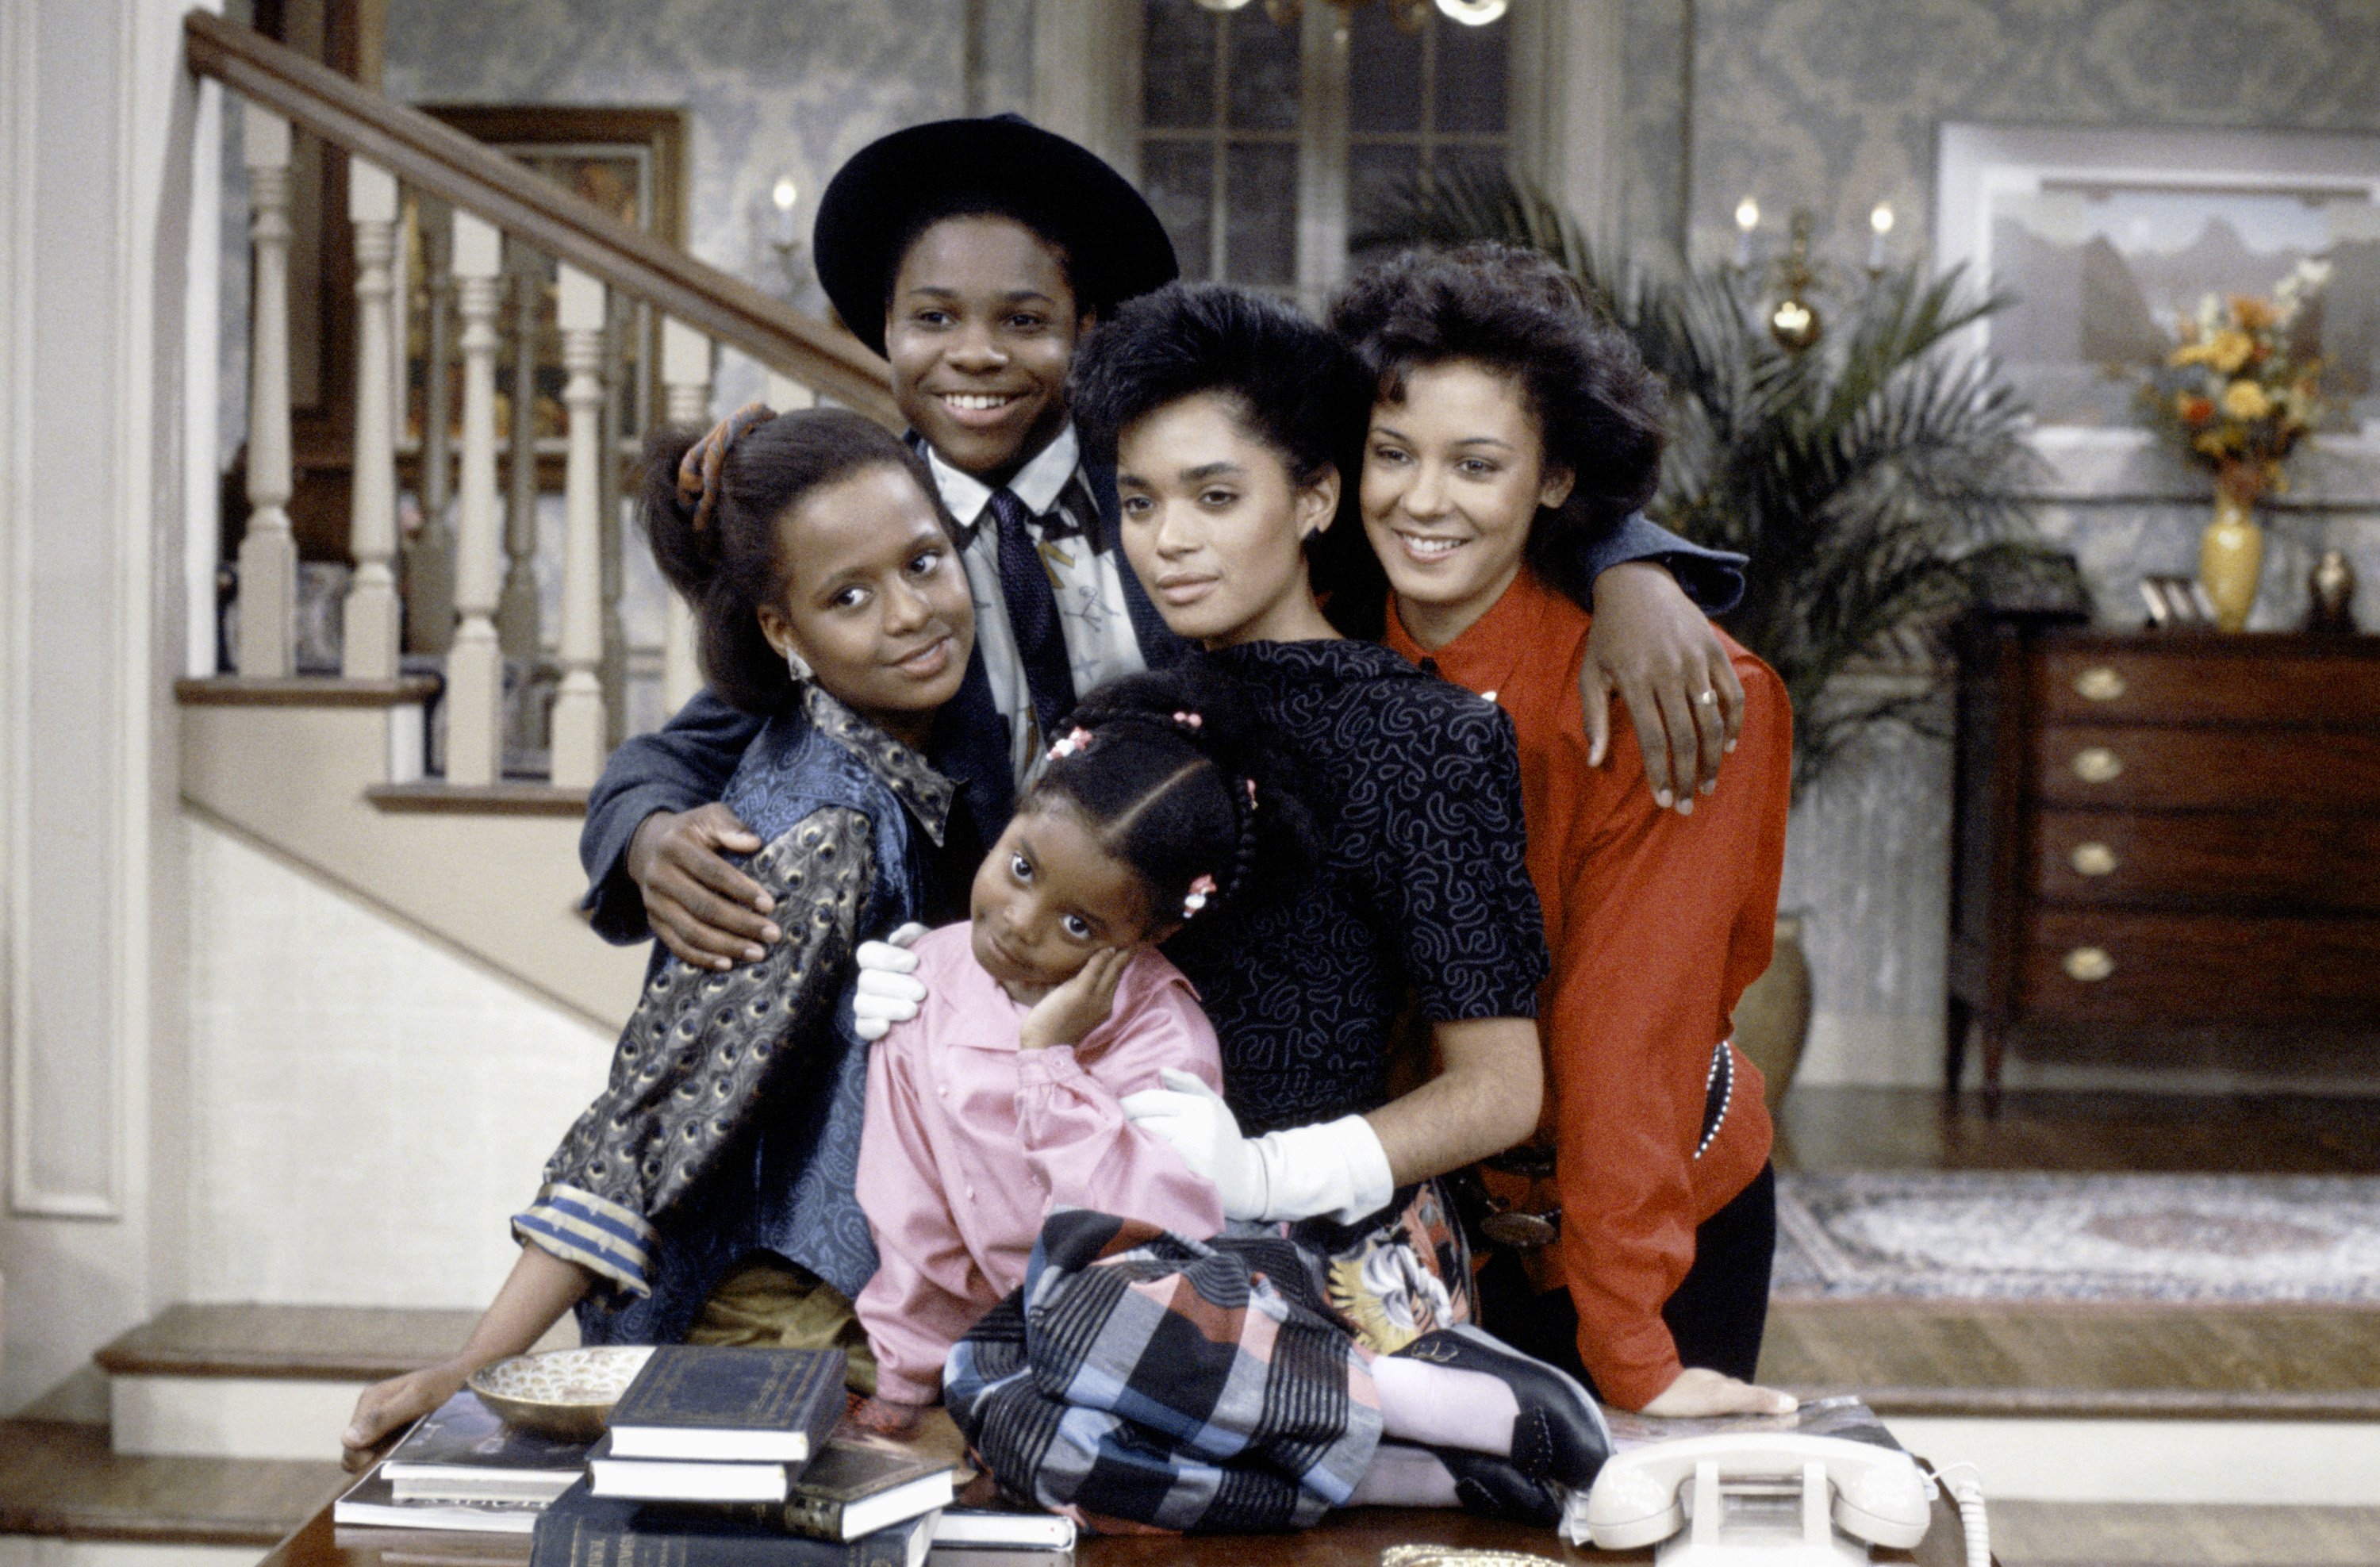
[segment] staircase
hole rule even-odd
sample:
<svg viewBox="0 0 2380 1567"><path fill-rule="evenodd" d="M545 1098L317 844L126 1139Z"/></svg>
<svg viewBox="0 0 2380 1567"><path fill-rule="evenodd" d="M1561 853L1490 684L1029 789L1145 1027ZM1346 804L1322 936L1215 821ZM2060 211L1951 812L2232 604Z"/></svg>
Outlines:
<svg viewBox="0 0 2380 1567"><path fill-rule="evenodd" d="M781 408L832 401L897 424L882 363L846 334L643 234L507 157L203 9L178 30L188 70L234 96L221 121L248 171L251 252L245 525L236 561L185 560L178 591L191 632L154 750L127 750L171 788L156 838L103 839L155 886L156 1041L115 1058L86 1039L8 1061L18 1127L68 1106L140 1104L132 1142L83 1169L19 1136L6 1224L36 1218L11 1266L9 1372L45 1387L142 1305L193 1296L346 1301L345 1306L175 1306L98 1350L95 1366L0 1424L0 1567L152 1567L252 1561L341 1487L336 1440L361 1387L452 1350L508 1257L502 1219L595 1082L637 992L645 953L606 946L584 928L576 846L587 795L625 724L618 617L622 553L641 548L620 498L641 430L711 419L722 355L736 355ZM301 575L291 526L290 214L296 132L345 155L357 268L350 559L311 576L345 585L335 613L299 623ZM534 468L562 473L559 607L520 637L518 583L538 567ZM567 437L497 428L500 331L514 332L513 388L559 383ZM658 654L665 708L698 686L688 612L672 601ZM620 423L622 322L643 317L653 406ZM189 449L212 466L212 368L197 347ZM204 480L188 484L180 521L192 539L217 537ZM222 164L210 144L180 166L212 213ZM189 344L215 342L212 281L189 292ZM461 387L459 428L414 376L429 343L429 381ZM520 693L543 682L552 709L523 723ZM79 1247L90 1236L119 1244L98 1272ZM430 288L407 285L407 257L429 257ZM400 506L423 525L401 540Z"/></svg>
<svg viewBox="0 0 2380 1567"><path fill-rule="evenodd" d="M476 1316L467 1312L229 1305L176 1306L112 1342L92 1357L107 1383L108 1421L76 1420L68 1410L37 1411L0 1423L0 1567L247 1567L350 1483L338 1464L338 1438L363 1387L433 1362L460 1344ZM550 1337L552 1347L574 1342L566 1324Z"/></svg>
<svg viewBox="0 0 2380 1567"><path fill-rule="evenodd" d="M179 682L182 797L188 809L249 838L587 1022L615 1029L633 1002L643 956L589 941L573 906L583 886L574 852L586 794L625 726L626 670L620 611L623 553L642 548L620 500L640 429L710 421L722 349L759 364L775 407L809 407L824 396L897 425L882 362L849 335L678 251L468 137L218 16L193 10L183 26L188 68L237 93L253 264L246 516L220 657ZM292 498L288 297L292 129L310 131L346 154L355 261L355 448L336 674L300 674L300 643L322 660L319 627L300 636L300 576L287 507ZM543 372L566 410L558 626L538 627L535 390ZM621 422L629 330L639 310L659 318L656 405ZM689 612L672 597L660 656L663 711L698 688ZM499 431L497 354L508 334L513 419ZM214 588L188 606L194 623L215 624ZM401 541L398 507L409 499L421 525ZM448 438L449 389L460 384L460 429ZM417 253L432 272L416 290L404 271ZM332 617L310 604L306 627ZM412 345L427 344L418 378Z"/></svg>

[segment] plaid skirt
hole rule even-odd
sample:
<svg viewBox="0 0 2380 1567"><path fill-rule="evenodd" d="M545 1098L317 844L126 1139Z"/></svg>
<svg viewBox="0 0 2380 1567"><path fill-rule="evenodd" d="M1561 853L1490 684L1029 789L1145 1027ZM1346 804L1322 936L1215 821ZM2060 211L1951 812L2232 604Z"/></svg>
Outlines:
<svg viewBox="0 0 2380 1567"><path fill-rule="evenodd" d="M1472 1314L1467 1250L1434 1183L1404 1190L1379 1218L1351 1228L1313 1221L1195 1242L1135 1221L1075 1209L1047 1219L1021 1287L986 1315L948 1354L944 1403L990 1472L1011 1495L1107 1531L1275 1532L1310 1526L1347 1499L1370 1464L1381 1427L1369 1358Z"/></svg>

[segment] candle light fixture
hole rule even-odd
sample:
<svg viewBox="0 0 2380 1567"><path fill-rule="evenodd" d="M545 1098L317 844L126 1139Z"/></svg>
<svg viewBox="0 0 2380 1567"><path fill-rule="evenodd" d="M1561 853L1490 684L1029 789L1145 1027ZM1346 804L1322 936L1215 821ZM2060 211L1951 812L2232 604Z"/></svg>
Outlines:
<svg viewBox="0 0 2380 1567"><path fill-rule="evenodd" d="M1872 236L1866 269L1872 278L1881 274L1888 265L1887 238L1895 225L1895 213L1889 202L1879 200L1872 210L1869 219Z"/></svg>
<svg viewBox="0 0 2380 1567"><path fill-rule="evenodd" d="M1734 218L1738 232L1734 263L1738 268L1746 268L1752 265L1754 237L1760 221L1760 209L1755 199L1748 194L1740 200L1735 210Z"/></svg>
<svg viewBox="0 0 2380 1567"><path fill-rule="evenodd" d="M1471 27L1484 27L1501 19L1509 11L1511 0L1384 0L1396 28L1406 32L1418 32L1427 25L1433 9L1456 23ZM1304 13L1303 0L1266 0L1266 16L1281 27L1295 26ZM1210 11L1226 14L1245 8L1251 0L1196 0L1198 5ZM1368 0L1327 0L1340 11L1343 27Z"/></svg>
<svg viewBox="0 0 2380 1567"><path fill-rule="evenodd" d="M783 269L789 286L797 294L806 279L801 259L804 248L797 230L795 213L799 198L798 185L790 175L780 175L771 188L770 198L774 213L769 244Z"/></svg>
<svg viewBox="0 0 2380 1567"><path fill-rule="evenodd" d="M1814 345L1823 334L1823 321L1810 297L1816 280L1810 252L1812 219L1808 210L1796 208L1791 217L1789 251L1779 268L1779 297L1767 313L1767 324L1773 338L1790 352L1800 353Z"/></svg>

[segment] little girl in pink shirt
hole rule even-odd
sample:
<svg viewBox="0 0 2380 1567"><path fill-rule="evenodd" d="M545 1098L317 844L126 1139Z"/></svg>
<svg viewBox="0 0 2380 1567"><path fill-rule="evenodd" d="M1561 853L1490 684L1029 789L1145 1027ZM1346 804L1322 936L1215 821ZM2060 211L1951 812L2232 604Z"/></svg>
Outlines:
<svg viewBox="0 0 2380 1567"><path fill-rule="evenodd" d="M1127 1120L1118 1099L1184 1074L1220 1090L1219 1046L1188 980L1154 947L1189 923L1210 923L1294 878L1312 856L1312 822L1294 792L1292 763L1218 670L1197 662L1111 683L1086 698L971 884L970 921L929 932L915 947L928 1001L872 1049L856 1190L880 1254L878 1271L855 1303L878 1362L878 1402L869 1424L899 1425L903 1408L939 1401L944 1354L978 1318L1021 1283L1045 1217L1059 1207L1090 1208L1197 1239L1220 1233L1224 1221L1217 1188L1189 1169L1169 1142Z"/></svg>

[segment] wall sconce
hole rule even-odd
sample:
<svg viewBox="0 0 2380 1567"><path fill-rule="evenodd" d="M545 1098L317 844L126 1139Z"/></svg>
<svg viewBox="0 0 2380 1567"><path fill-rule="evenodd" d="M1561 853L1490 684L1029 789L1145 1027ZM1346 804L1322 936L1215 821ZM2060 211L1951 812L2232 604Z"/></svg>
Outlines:
<svg viewBox="0 0 2380 1567"><path fill-rule="evenodd" d="M1816 279L1810 257L1811 213L1805 209L1796 209L1791 215L1790 250L1778 270L1781 295L1767 313L1767 323L1773 338L1789 352L1799 353L1815 344L1822 334L1823 322L1810 297Z"/></svg>

